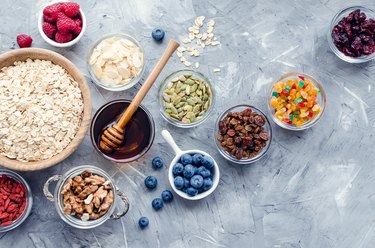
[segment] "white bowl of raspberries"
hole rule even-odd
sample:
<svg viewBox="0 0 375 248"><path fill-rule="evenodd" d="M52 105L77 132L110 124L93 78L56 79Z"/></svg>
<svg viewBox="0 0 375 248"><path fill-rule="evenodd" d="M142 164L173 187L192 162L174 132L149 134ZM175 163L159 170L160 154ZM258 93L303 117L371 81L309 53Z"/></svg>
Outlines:
<svg viewBox="0 0 375 248"><path fill-rule="evenodd" d="M38 28L41 35L46 42L51 45L57 47L68 47L73 45L77 43L83 35L85 31L86 27L86 19L84 14L79 4L69 1L61 0L59 1L51 2L42 9L39 15L38 22Z"/></svg>

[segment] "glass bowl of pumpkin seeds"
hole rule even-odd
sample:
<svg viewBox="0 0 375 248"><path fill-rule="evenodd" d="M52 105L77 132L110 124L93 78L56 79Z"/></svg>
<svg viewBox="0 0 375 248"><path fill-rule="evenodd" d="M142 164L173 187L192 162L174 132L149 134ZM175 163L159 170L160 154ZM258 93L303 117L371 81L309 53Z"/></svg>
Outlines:
<svg viewBox="0 0 375 248"><path fill-rule="evenodd" d="M160 111L163 118L173 125L183 128L188 128L197 126L205 121L212 111L214 100L214 94L212 86L207 77L200 72L192 70L179 70L166 77L159 88Z"/></svg>

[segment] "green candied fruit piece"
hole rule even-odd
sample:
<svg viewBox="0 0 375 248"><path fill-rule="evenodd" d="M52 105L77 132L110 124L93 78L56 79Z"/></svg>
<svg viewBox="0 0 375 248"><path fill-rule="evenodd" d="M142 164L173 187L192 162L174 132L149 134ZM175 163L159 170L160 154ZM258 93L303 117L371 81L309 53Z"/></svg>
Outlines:
<svg viewBox="0 0 375 248"><path fill-rule="evenodd" d="M298 98L293 101L297 104L303 101L303 99L302 98Z"/></svg>
<svg viewBox="0 0 375 248"><path fill-rule="evenodd" d="M286 91L290 91L291 87L292 86L287 85L285 88Z"/></svg>
<svg viewBox="0 0 375 248"><path fill-rule="evenodd" d="M272 95L273 96L277 98L279 96L278 92L273 92Z"/></svg>
<svg viewBox="0 0 375 248"><path fill-rule="evenodd" d="M290 121L292 121L294 117L293 113L292 115L291 113L289 116Z"/></svg>
<svg viewBox="0 0 375 248"><path fill-rule="evenodd" d="M300 111L295 111L294 110L293 115L300 115Z"/></svg>
<svg viewBox="0 0 375 248"><path fill-rule="evenodd" d="M300 82L299 80L298 86L301 88L304 86L305 82L301 80Z"/></svg>

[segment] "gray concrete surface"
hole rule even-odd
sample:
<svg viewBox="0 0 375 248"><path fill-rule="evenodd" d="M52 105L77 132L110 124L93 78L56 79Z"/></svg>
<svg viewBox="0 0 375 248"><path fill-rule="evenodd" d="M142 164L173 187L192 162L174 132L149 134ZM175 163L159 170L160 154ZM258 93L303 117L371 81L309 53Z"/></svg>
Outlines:
<svg viewBox="0 0 375 248"><path fill-rule="evenodd" d="M66 49L55 49L43 41L37 30L37 15L45 1L30 1L4 0L0 9L0 52L16 48L15 38L18 33L28 33L34 38L33 46L54 50L69 58L86 75L91 89L94 111L109 100L121 98L131 99L140 87L140 84L127 92L113 93L98 88L90 80L86 66L86 59L89 47L98 38L107 33L121 31L134 35L145 47L148 74L167 43L157 44L149 36L155 26L162 26L167 32L166 39L173 38L181 40L196 16L203 15L216 21L216 33L222 42L221 46L208 49L199 57L200 70L212 80L218 97L213 112L208 121L196 128L184 130L170 126L161 117L156 102L158 85L167 74L184 67L174 55L143 103L151 112L157 124L155 142L148 154L138 161L121 166L110 163L95 153L88 136L76 152L61 164L44 171L22 174L30 184L34 193L34 204L31 215L23 225L10 232L0 235L0 247L238 247L375 247L375 187L374 151L375 99L374 95L375 62L354 65L343 62L330 51L326 38L328 26L334 14L344 7L361 3L375 10L374 1L305 0L235 1L199 1L195 0L167 1L141 0L79 1L88 19L87 31L81 41L74 47ZM313 75L323 83L328 96L326 113L317 125L303 132L292 132L283 130L272 123L274 134L273 143L268 154L259 162L244 166L230 164L215 150L213 129L216 118L228 106L243 103L253 104L266 111L266 91L283 72L302 71ZM129 212L121 221L108 221L100 227L90 230L76 230L63 222L55 211L54 205L46 200L42 193L42 185L49 176L63 173L76 165L91 164L103 168L112 175L121 189L127 193L132 206ZM219 186L212 196L197 202L188 202L176 196L174 201L156 213L151 207L151 201L169 186L167 179L167 166L173 157L172 151L162 138L159 132L166 127L183 149L197 148L209 152L219 163L222 175ZM159 181L158 190L149 193L142 184L146 175L155 175ZM151 159L156 155L162 156L166 164L161 172L152 170ZM138 228L137 221L143 215L150 217L150 226L143 231ZM213 73L212 68L221 67L221 73Z"/></svg>

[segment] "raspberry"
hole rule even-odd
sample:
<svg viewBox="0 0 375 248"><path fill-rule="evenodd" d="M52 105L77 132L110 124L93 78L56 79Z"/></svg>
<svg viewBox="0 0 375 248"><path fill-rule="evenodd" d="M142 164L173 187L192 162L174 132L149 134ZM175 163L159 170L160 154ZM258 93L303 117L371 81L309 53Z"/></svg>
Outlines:
<svg viewBox="0 0 375 248"><path fill-rule="evenodd" d="M55 23L57 19L59 13L63 11L62 6L62 4L52 4L54 5L47 6L47 7L43 9L43 13L44 21L51 23Z"/></svg>
<svg viewBox="0 0 375 248"><path fill-rule="evenodd" d="M20 48L31 47L32 42L32 38L29 36L25 34L22 34L18 35L16 39L18 44Z"/></svg>
<svg viewBox="0 0 375 248"><path fill-rule="evenodd" d="M71 18L75 17L79 13L80 5L76 3L72 2L68 2L63 4L63 8L65 15Z"/></svg>
<svg viewBox="0 0 375 248"><path fill-rule="evenodd" d="M48 38L53 39L54 39L55 34L57 30L56 26L50 23L46 22L44 23L43 23L42 27L43 31L46 35Z"/></svg>
<svg viewBox="0 0 375 248"><path fill-rule="evenodd" d="M76 19L72 19L75 21L76 25L81 27L82 25L82 20L78 18L74 18Z"/></svg>
<svg viewBox="0 0 375 248"><path fill-rule="evenodd" d="M81 33L82 29L82 27L78 26L72 31L72 32L77 35L79 35Z"/></svg>
<svg viewBox="0 0 375 248"><path fill-rule="evenodd" d="M59 43L66 43L72 40L73 39L73 35L70 33L64 34L59 31L58 31L55 36L55 41Z"/></svg>
<svg viewBox="0 0 375 248"><path fill-rule="evenodd" d="M73 20L62 13L60 13L58 14L57 23L57 27L58 31L62 34L66 34L70 32L68 31L73 31L77 26L75 22Z"/></svg>

